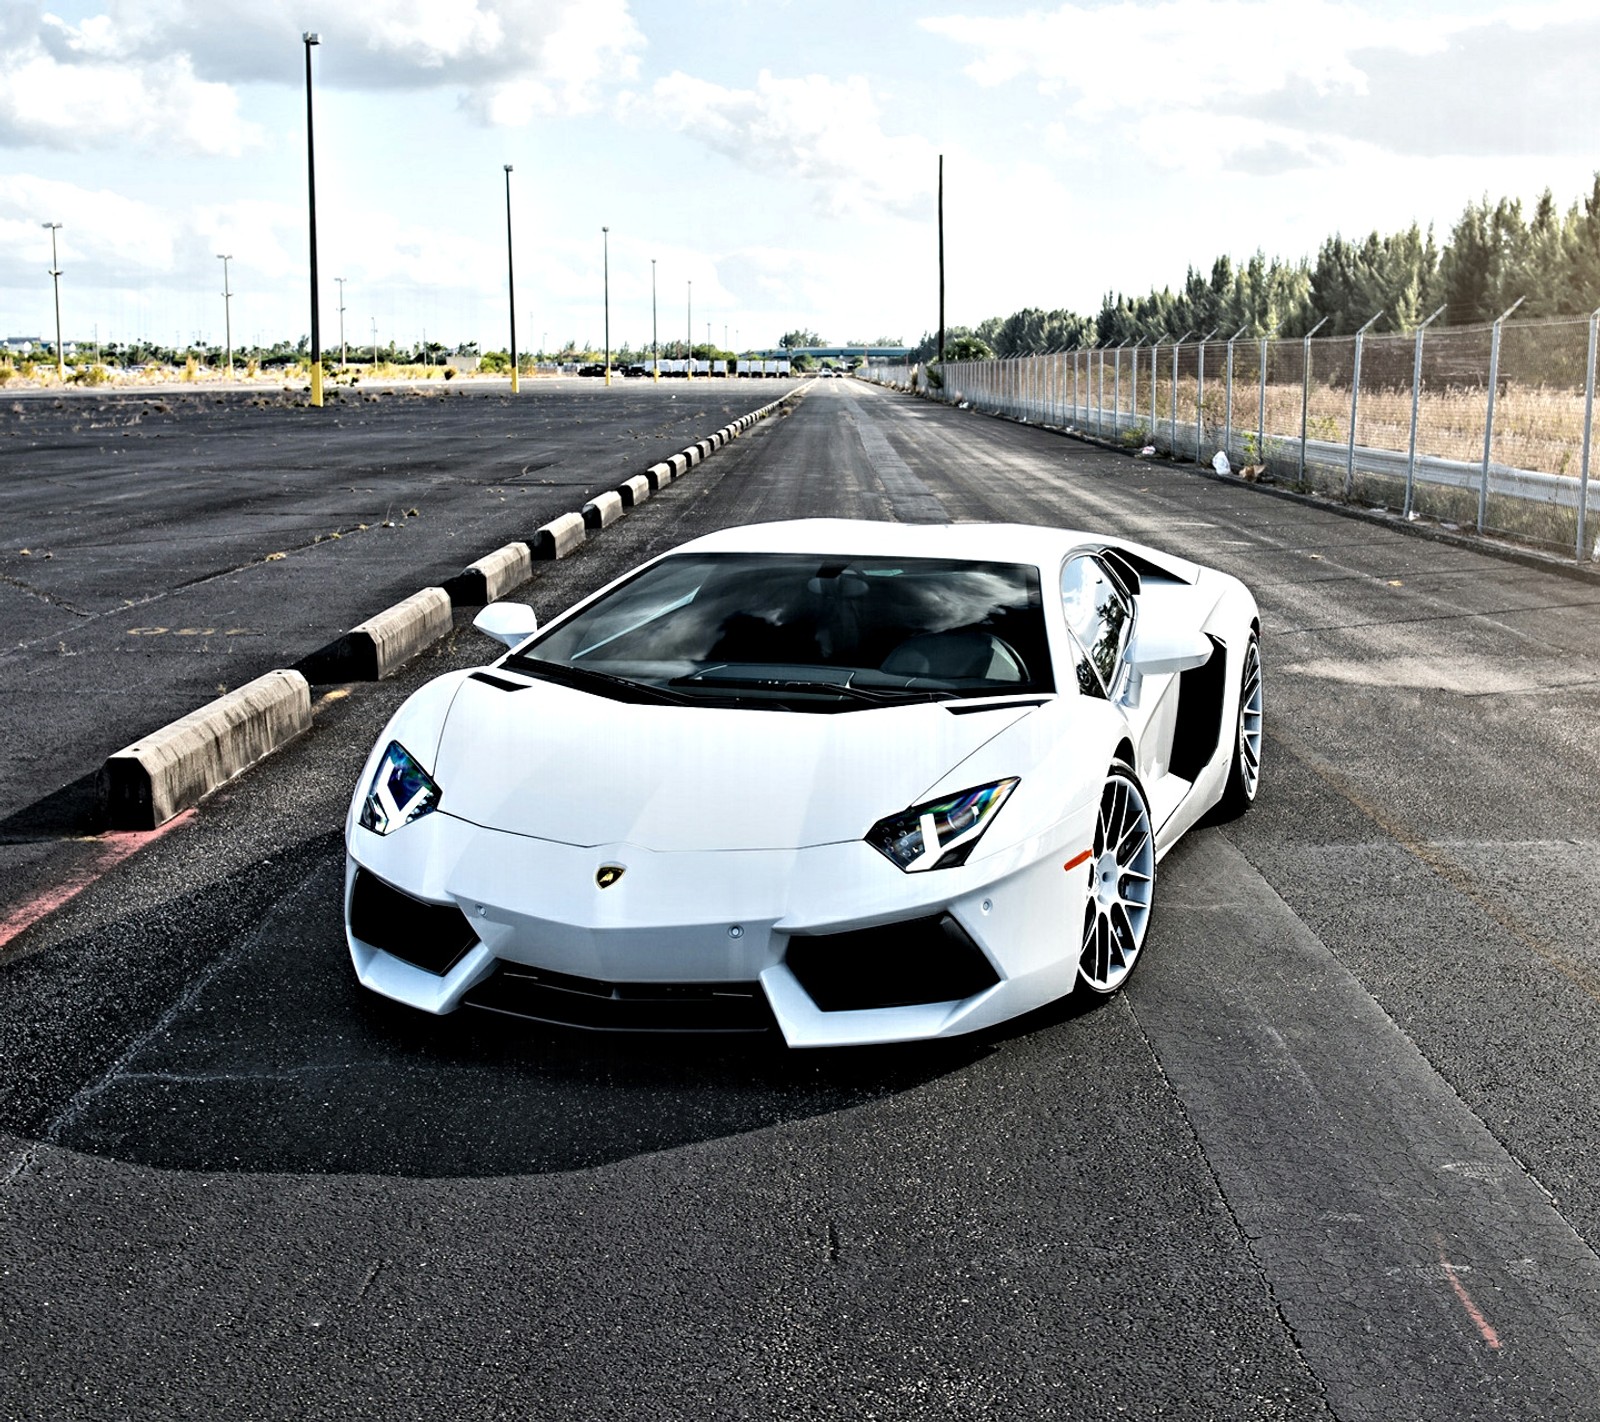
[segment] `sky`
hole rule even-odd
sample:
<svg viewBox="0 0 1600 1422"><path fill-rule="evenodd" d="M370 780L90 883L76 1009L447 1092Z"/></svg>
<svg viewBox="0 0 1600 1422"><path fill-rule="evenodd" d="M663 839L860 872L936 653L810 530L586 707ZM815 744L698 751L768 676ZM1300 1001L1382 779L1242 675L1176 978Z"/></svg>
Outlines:
<svg viewBox="0 0 1600 1422"><path fill-rule="evenodd" d="M321 35L312 53L322 343L429 340L507 346L507 163L520 350L603 344L608 271L611 346L684 336L748 350L805 327L830 342L913 341L938 326L937 168L944 161L947 322L967 325L1029 306L1095 312L1105 294L1177 285L1219 254L1310 257L1324 238L1432 223L1442 239L1469 200L1554 192L1562 208L1588 192L1600 161L1600 8L1590 0L1124 0L1015 4L988 0L0 0L0 336L53 336L50 222L58 222L62 322L67 340L222 342L224 252L236 345L299 339L310 327L304 30Z"/></svg>

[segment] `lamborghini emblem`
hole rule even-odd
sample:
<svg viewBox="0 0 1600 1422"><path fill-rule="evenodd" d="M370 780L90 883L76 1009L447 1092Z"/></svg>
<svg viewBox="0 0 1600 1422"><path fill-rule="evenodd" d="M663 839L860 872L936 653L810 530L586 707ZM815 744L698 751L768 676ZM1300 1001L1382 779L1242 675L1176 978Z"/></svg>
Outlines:
<svg viewBox="0 0 1600 1422"><path fill-rule="evenodd" d="M614 865L603 865L597 872L595 877L597 886L603 890L612 886L622 877L625 871L624 866Z"/></svg>

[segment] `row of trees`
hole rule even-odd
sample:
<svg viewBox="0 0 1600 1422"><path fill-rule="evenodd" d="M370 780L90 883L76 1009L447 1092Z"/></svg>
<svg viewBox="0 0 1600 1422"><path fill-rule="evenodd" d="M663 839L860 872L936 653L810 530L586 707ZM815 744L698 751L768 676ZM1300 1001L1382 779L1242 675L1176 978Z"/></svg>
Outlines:
<svg viewBox="0 0 1600 1422"><path fill-rule="evenodd" d="M1338 234L1325 239L1314 260L1285 261L1258 251L1240 267L1227 255L1216 257L1208 274L1191 266L1179 291L1167 287L1136 297L1108 293L1095 317L1032 308L946 332L946 355L951 359L1002 357L1087 346L1207 335L1300 337L1326 318L1322 335L1349 335L1380 311L1379 331L1409 331L1442 305L1441 325L1489 323L1521 297L1520 317L1585 316L1600 303L1600 176L1597 172L1589 195L1561 211L1547 188L1528 217L1519 199L1469 202L1442 248L1415 224L1400 232L1353 241ZM911 358L926 361L937 356L937 336L930 333L918 345Z"/></svg>

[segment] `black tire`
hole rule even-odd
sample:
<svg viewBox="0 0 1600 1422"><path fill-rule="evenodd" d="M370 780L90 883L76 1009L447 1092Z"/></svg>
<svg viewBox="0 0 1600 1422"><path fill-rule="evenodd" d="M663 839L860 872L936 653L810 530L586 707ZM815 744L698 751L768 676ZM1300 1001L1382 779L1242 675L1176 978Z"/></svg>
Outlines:
<svg viewBox="0 0 1600 1422"><path fill-rule="evenodd" d="M1231 819L1243 814L1255 800L1259 790L1263 736L1263 700L1259 639L1253 631L1243 655L1238 707L1228 779L1216 812L1219 818Z"/></svg>

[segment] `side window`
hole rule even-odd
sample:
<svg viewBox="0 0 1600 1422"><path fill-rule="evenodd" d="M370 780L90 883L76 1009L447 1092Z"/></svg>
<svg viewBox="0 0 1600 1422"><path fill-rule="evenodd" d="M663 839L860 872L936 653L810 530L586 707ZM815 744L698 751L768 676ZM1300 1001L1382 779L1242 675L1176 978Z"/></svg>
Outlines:
<svg viewBox="0 0 1600 1422"><path fill-rule="evenodd" d="M1091 555L1079 555L1068 560L1062 572L1061 593L1067 622L1087 656L1099 685L1097 694L1108 695L1116 680L1119 661L1131 629L1132 605L1126 595L1099 561Z"/></svg>

